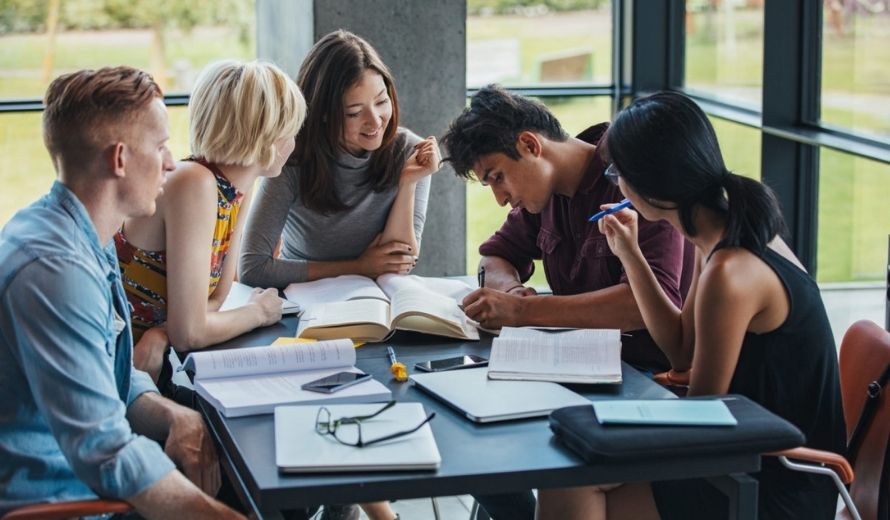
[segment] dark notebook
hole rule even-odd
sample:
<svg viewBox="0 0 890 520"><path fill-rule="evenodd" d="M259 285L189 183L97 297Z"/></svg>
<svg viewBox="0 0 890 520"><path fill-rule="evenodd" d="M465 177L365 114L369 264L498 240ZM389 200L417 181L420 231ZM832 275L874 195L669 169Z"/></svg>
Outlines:
<svg viewBox="0 0 890 520"><path fill-rule="evenodd" d="M558 439L589 463L611 460L624 460L691 455L763 453L797 447L805 443L804 435L792 424L745 397L738 395L729 395L721 397L738 422L736 426L716 428L707 426L603 425L598 422L592 405L575 406L558 409L550 414L550 427ZM709 396L702 399L714 400L714 396Z"/></svg>

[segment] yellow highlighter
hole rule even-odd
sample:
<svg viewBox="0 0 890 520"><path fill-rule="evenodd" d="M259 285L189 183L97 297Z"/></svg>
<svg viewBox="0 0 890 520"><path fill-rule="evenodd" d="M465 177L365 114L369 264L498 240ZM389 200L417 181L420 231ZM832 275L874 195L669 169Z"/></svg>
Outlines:
<svg viewBox="0 0 890 520"><path fill-rule="evenodd" d="M408 375L406 366L402 363L397 361L394 350L391 346L387 346L387 355L391 364L390 370L397 382L404 382L408 380Z"/></svg>

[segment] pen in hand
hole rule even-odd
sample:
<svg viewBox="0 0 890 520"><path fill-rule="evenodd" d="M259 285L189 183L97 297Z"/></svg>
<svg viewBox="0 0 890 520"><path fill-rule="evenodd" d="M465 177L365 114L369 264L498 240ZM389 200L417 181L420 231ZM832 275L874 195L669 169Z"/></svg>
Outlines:
<svg viewBox="0 0 890 520"><path fill-rule="evenodd" d="M606 216L615 213L624 209L632 207L631 201L625 198L620 202L614 206L610 208L601 211L595 214L588 219L588 222L596 222Z"/></svg>
<svg viewBox="0 0 890 520"><path fill-rule="evenodd" d="M390 370L394 378L399 382L407 381L408 377L406 366L402 363L397 361L394 350L391 346L387 346L386 350L389 361L391 364Z"/></svg>
<svg viewBox="0 0 890 520"><path fill-rule="evenodd" d="M479 288L483 288L485 284L485 270L484 266L481 266L477 274L477 280Z"/></svg>

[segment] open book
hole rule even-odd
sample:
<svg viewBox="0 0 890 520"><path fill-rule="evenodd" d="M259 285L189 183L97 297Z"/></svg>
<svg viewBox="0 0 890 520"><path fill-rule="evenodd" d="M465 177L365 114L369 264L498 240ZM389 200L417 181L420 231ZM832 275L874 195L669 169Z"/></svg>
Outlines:
<svg viewBox="0 0 890 520"><path fill-rule="evenodd" d="M353 367L357 358L351 341L340 340L311 343L300 343L278 346L257 347L190 353L184 363L182 368L193 373L196 392L213 405L226 417L233 417L271 413L277 405L347 402L358 403L385 401L391 398L391 392L381 383L373 379L349 387L332 394L324 394L301 389L302 384L342 371L361 372Z"/></svg>
<svg viewBox="0 0 890 520"><path fill-rule="evenodd" d="M492 379L544 381L571 383L620 383L622 379L620 331L616 329L581 329L549 332L530 328L503 327L499 337L493 340L489 363L488 377Z"/></svg>
<svg viewBox="0 0 890 520"><path fill-rule="evenodd" d="M475 322L466 317L457 303L473 289L459 280L387 274L378 277L376 281L357 275L347 275L310 282L290 284L284 291L288 299L299 303L304 310L297 329L297 336L319 339L349 338L360 341L382 341L395 330L407 330L462 339L479 340L479 335Z"/></svg>

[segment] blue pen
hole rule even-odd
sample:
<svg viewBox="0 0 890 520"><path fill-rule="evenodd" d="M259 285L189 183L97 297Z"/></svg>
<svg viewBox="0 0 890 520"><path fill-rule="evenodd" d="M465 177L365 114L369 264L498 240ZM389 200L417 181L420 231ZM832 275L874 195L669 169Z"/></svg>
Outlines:
<svg viewBox="0 0 890 520"><path fill-rule="evenodd" d="M620 203L608 209L600 211L592 216L587 220L590 222L596 222L606 216L617 212L623 209L632 207L630 199L623 199Z"/></svg>

